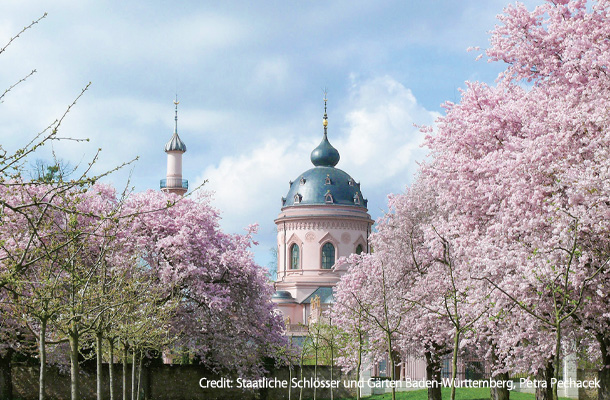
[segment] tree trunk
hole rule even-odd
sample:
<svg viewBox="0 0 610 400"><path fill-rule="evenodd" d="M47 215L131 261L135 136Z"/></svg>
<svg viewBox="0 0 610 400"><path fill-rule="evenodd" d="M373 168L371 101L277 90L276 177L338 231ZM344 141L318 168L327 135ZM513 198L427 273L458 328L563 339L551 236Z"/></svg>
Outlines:
<svg viewBox="0 0 610 400"><path fill-rule="evenodd" d="M394 385L395 377L394 362L392 352L392 342L391 333L387 332L386 331L387 336L388 354L388 368L390 372L390 378L392 382L391 389L391 396L392 400L396 400L396 391Z"/></svg>
<svg viewBox="0 0 610 400"><path fill-rule="evenodd" d="M458 330L455 335L454 340L454 344L452 358L452 363L451 386L451 400L455 400L456 390L456 385L455 385L457 377L457 359L459 347L459 342L460 334Z"/></svg>
<svg viewBox="0 0 610 400"><path fill-rule="evenodd" d="M79 353L79 336L77 331L72 331L69 336L70 351L71 371L71 400L79 400L79 359L78 361Z"/></svg>
<svg viewBox="0 0 610 400"><path fill-rule="evenodd" d="M358 362L356 365L356 381L358 384L356 387L356 400L360 400L360 371L362 368L362 347L360 344L358 347Z"/></svg>
<svg viewBox="0 0 610 400"><path fill-rule="evenodd" d="M317 376L318 356L318 348L319 342L316 343L315 351L315 355L314 374L314 381L317 381ZM317 399L316 394L317 396L317 388L318 387L314 386L313 396L313 400L315 400Z"/></svg>
<svg viewBox="0 0 610 400"><path fill-rule="evenodd" d="M109 362L108 366L109 370L109 386L110 400L114 400L114 339L108 339L109 345Z"/></svg>
<svg viewBox="0 0 610 400"><path fill-rule="evenodd" d="M605 364L605 365L598 373L598 378L600 382L600 387L598 390L598 400L610 400L610 369L609 364Z"/></svg>
<svg viewBox="0 0 610 400"><path fill-rule="evenodd" d="M103 400L103 396L102 392L103 388L102 384L103 376L103 355L102 346L103 336L102 332L96 332L96 386L97 400Z"/></svg>
<svg viewBox="0 0 610 400"><path fill-rule="evenodd" d="M128 400L127 395L127 380L128 370L127 366L128 356L128 351L127 344L123 342L123 353L122 368L123 372L122 381L123 385L122 390L122 400Z"/></svg>
<svg viewBox="0 0 610 400"><path fill-rule="evenodd" d="M490 400L509 400L510 392L507 387L504 387L504 385L498 385L495 387L490 387ZM497 354L495 345L492 341L488 343L491 348L491 359L492 365L496 365L499 360ZM509 373L502 373L496 375L493 379L497 382L505 381L505 382L509 380Z"/></svg>
<svg viewBox="0 0 610 400"><path fill-rule="evenodd" d="M132 359L131 390L131 400L136 400L136 386L135 388L136 380L136 351L135 347L132 351Z"/></svg>
<svg viewBox="0 0 610 400"><path fill-rule="evenodd" d="M141 349L140 354L138 366L138 376L137 389L136 400L140 400L141 386L142 377L143 357L143 352Z"/></svg>
<svg viewBox="0 0 610 400"><path fill-rule="evenodd" d="M509 400L510 392L507 388L499 385L490 389L491 400ZM498 382L503 381L509 381L509 373L502 373L495 376L494 380Z"/></svg>
<svg viewBox="0 0 610 400"><path fill-rule="evenodd" d="M600 382L600 387L598 390L598 400L610 400L610 337L605 337L600 334L596 335L596 336L600 345L601 356L602 360L602 366L598 373L598 378Z"/></svg>
<svg viewBox="0 0 610 400"><path fill-rule="evenodd" d="M2 399L13 400L12 389L12 366L11 362L12 360L13 350L9 348L5 354L0 353L0 398Z"/></svg>
<svg viewBox="0 0 610 400"><path fill-rule="evenodd" d="M331 382L333 381L334 377L334 340L331 330L331 344L330 349L331 353L330 368L330 378ZM334 400L333 391L332 385L331 384L330 391L330 400ZM332 330L332 326L331 324L331 328Z"/></svg>
<svg viewBox="0 0 610 400"><path fill-rule="evenodd" d="M46 384L46 336L47 320L41 320L39 339L39 362L40 366L39 375L39 400L45 400Z"/></svg>
<svg viewBox="0 0 610 400"><path fill-rule="evenodd" d="M561 348L561 326L559 323L556 327L556 340L554 362L554 372L553 377L555 378L555 382L558 382L560 378L559 375L560 366L561 358L560 360ZM552 390L553 395L552 400L559 400L558 393L558 385L553 385Z"/></svg>
<svg viewBox="0 0 610 400"><path fill-rule="evenodd" d="M303 344L303 348L301 350L300 364L299 369L300 379L302 383L303 380L303 365L305 352L305 348L306 342ZM299 400L302 400L303 396L303 389L302 384L299 389Z"/></svg>
<svg viewBox="0 0 610 400"><path fill-rule="evenodd" d="M441 389L441 363L439 359L437 354L434 354L430 351L425 352L426 366L426 379L431 382L431 387L427 391L428 397L427 395L428 400L442 400Z"/></svg>
<svg viewBox="0 0 610 400"><path fill-rule="evenodd" d="M546 382L546 387L540 387L536 388L536 400L553 400L553 389L551 384L551 380L554 375L553 361L552 359L547 362L545 369L539 371L539 372L536 376L536 378L539 382L542 381Z"/></svg>
<svg viewBox="0 0 610 400"><path fill-rule="evenodd" d="M288 400L291 400L291 392L292 384L291 386L292 381L292 377L293 367L292 362L290 362L289 367L289 378L288 383L289 381L288 388Z"/></svg>
<svg viewBox="0 0 610 400"><path fill-rule="evenodd" d="M358 338L359 342L358 353L358 357L356 371L356 380L359 384L360 378L361 369L362 361L362 346L363 348L362 332L358 330ZM360 385L358 384L356 388L356 399L359 400L361 399L361 396Z"/></svg>

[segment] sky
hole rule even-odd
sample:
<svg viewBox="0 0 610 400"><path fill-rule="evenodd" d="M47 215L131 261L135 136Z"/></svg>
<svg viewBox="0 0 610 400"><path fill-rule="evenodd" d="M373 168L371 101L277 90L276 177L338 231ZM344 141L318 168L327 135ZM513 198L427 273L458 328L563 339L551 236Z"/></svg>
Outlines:
<svg viewBox="0 0 610 400"><path fill-rule="evenodd" d="M323 91L328 93L329 140L342 156L338 166L360 182L374 220L387 212L387 194L401 192L411 183L427 152L422 146L424 137L415 126L430 125L444 113L442 104L447 101L458 102L465 81L493 82L503 65L475 59L489 44L489 32L497 23L496 16L508 4L507 0L414 0L260 1L60 0L50 1L4 0L0 3L0 49L27 24L46 13L46 17L19 37L0 56L0 93L34 69L38 72L9 92L0 104L0 143L8 152L17 149L62 115L89 81L91 85L62 122L60 137L88 138L89 142L61 141L36 153L36 159L50 160L53 154L73 166L85 166L99 148L103 149L92 171L98 174L138 157L136 161L104 179L118 188L131 187L136 191L159 188L159 180L166 176L166 154L162 151L174 128L174 97L179 96L178 133L188 148L183 157L183 175L192 189L206 182L202 189L213 193L212 204L222 212L221 228L230 233L244 233L245 226L259 224L258 245L253 250L258 263L267 267L272 261L271 249L276 243L275 219L292 180L312 166L308 155L322 139ZM542 1L524 1L530 10ZM467 52L468 47L480 47L481 51Z"/></svg>

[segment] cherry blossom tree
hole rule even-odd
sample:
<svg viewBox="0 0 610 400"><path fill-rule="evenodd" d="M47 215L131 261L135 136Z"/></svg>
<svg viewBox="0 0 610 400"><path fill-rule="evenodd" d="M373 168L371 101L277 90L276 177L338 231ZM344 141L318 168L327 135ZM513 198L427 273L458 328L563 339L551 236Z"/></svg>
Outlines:
<svg viewBox="0 0 610 400"><path fill-rule="evenodd" d="M273 349L288 345L282 334L282 321L275 311L270 299L273 289L269 283L264 269L254 263L249 247L253 244L252 236L255 232L255 227L250 227L245 235L227 235L218 228L218 212L210 207L207 194L200 194L196 200L150 191L132 196L128 205L136 216L134 220L132 242L147 265L159 275L161 284L174 291L183 299L176 310L176 316L172 322L173 329L180 333L180 343L193 351L203 363L216 370L229 369L243 375L257 375L263 373L263 358L273 356ZM169 202L175 203L172 207L164 208Z"/></svg>
<svg viewBox="0 0 610 400"><path fill-rule="evenodd" d="M441 357L450 351L452 355L451 372L452 398L454 398L458 356L463 351L477 323L489 310L489 297L493 289L483 284L472 284L472 269L463 254L458 251L460 237L455 228L455 222L450 215L437 205L438 196L433 183L423 174L404 194L390 197L390 212L378 224L378 231L371 239L376 252L373 256L391 258L395 269L402 271L397 283L402 286L401 299L412 306L407 322L401 331L407 348L415 349L410 354L425 357L427 362L429 378L439 381ZM430 399L440 397L440 387L434 387L429 390Z"/></svg>
<svg viewBox="0 0 610 400"><path fill-rule="evenodd" d="M437 283L447 281L431 279L428 275L433 273L438 258L430 244L438 241L436 236L430 242L425 241L426 230L431 228L431 219L435 213L434 198L422 183L404 195L390 197L390 212L377 222L377 231L370 238L374 253L366 256L353 256L345 261L351 264L348 274L343 276L336 289L336 302L333 308L338 325L347 331L363 332L370 352L379 356L379 344L384 343L386 355L392 348L391 361L399 354L403 357L426 357L428 378L437 381L439 386L429 388L429 399L440 399L440 376L441 358L449 352L451 347L451 319L444 314L447 307L435 303L437 299L449 299L445 295L451 292ZM359 340L358 349L363 349ZM460 335L464 334L460 325Z"/></svg>
<svg viewBox="0 0 610 400"><path fill-rule="evenodd" d="M395 381L395 366L400 349L397 342L405 315L411 307L410 303L405 303L400 296L401 286L399 277L400 271L396 269L387 257L379 257L380 253L370 254L353 255L344 260L350 265L348 273L342 276L340 281L335 288L336 302L334 306L335 323L338 328L347 331L354 331L353 318L356 314L360 319L357 329L366 332L367 346L370 363L376 362L386 357L388 361L388 375ZM363 346L358 344L357 362L361 363L361 353ZM392 399L395 399L395 387L392 385ZM355 359L350 357L350 359L342 359L344 363Z"/></svg>
<svg viewBox="0 0 610 400"><path fill-rule="evenodd" d="M547 1L530 12L521 4L507 7L499 18L502 24L492 32L491 46L487 51L490 60L508 63L495 86L469 82L459 104L446 103L447 115L439 120L438 132L427 139L433 159L424 173L436 180L442 206L459 224L460 249L480 271L479 277L489 283L553 337L551 352L544 344L529 358L530 368L552 370L557 378L562 339L575 321L591 332L608 332L605 318L593 323L583 323L591 316L608 314L594 300L600 287L607 285L608 251L608 114L606 106L610 93L607 74L609 47L608 1L566 1ZM605 334L596 335L602 353L607 350ZM553 355L552 365L546 365L536 354ZM607 398L607 378L600 393L600 398ZM600 376L608 376L605 363L600 370Z"/></svg>
<svg viewBox="0 0 610 400"><path fill-rule="evenodd" d="M74 179L68 180L54 174L41 176L30 181L26 180L28 164L40 149L52 142L65 141L86 141L86 139L76 139L59 136L60 127L69 113L88 88L88 83L61 116L37 133L19 149L9 152L0 146L0 298L6 299L12 297L3 290L9 285L13 285L31 268L44 261L45 256L66 247L69 242L54 242L52 247L44 246L44 251L40 251L44 240L41 233L52 211L57 211L58 203L56 199L73 190L90 186L99 179L117 169L95 176L89 174L97 160L99 152L95 154L85 168L74 172ZM9 399L13 396L10 381L10 358L14 349L9 343L20 345L20 341L5 340L0 346L0 391L0 397ZM37 70L33 70L0 92L0 102L10 101L10 93L28 80ZM11 45L35 25L46 17L47 13L27 25L0 48L0 55L8 50ZM7 318L0 325L0 336L8 337L13 332L22 332L26 329L15 329L14 323ZM52 168L60 165L56 160ZM18 238L13 234L19 232Z"/></svg>
<svg viewBox="0 0 610 400"><path fill-rule="evenodd" d="M352 283L346 279L341 284L341 288L335 290L335 297L340 299L335 302L329 311L336 324L340 327L340 331L343 335L343 352L337 359L337 363L347 372L355 370L355 376L360 379L363 365L367 364L368 355L367 338L367 328L365 325L365 315L360 303L352 296L348 294L350 290L345 287ZM360 388L356 388L356 395L357 400L361 398ZM352 290L359 290L359 287L352 287Z"/></svg>
<svg viewBox="0 0 610 400"><path fill-rule="evenodd" d="M400 347L406 350L404 358L421 357L426 360L426 378L439 384L428 389L428 399L438 400L442 397L440 387L442 358L450 353L452 347L451 338L451 324L447 318L441 318L429 308L425 297L432 298L436 295L440 299L447 291L438 291L438 286L428 286L426 275L432 271L437 260L430 245L438 239L436 233L430 242L425 238L432 227L432 220L436 215L435 195L420 178L402 195L389 196L389 211L378 223L376 232L371 239L377 253L389 254L396 270L401 271L401 279L398 283L403 287L400 296L405 302L413 305L401 328Z"/></svg>
<svg viewBox="0 0 610 400"><path fill-rule="evenodd" d="M602 357L600 398L607 398L608 304L606 291L608 276L609 155L607 106L610 85L607 77L608 53L608 2L549 1L530 12L522 5L508 6L500 18L502 24L492 34L492 46L486 51L492 61L505 61L508 65L495 86L469 82L459 104L446 103L447 115L438 121L438 131L427 140L432 160L423 167L421 177L434 191L435 210L422 226L422 247L414 251L399 245L392 235L407 237L413 231L408 219L401 220L398 208L390 214L391 224L379 226L379 235L387 235L376 244L374 257L383 258L386 252L399 259L396 265L426 266L417 284L402 291L403 299L450 321L454 328L454 368L461 337L479 353L494 354L497 372L518 369L541 373L548 379L557 377L564 338L585 329L596 337ZM417 208L416 204L407 202L412 190L395 202ZM419 258L409 261L400 258L402 254L419 254Z"/></svg>

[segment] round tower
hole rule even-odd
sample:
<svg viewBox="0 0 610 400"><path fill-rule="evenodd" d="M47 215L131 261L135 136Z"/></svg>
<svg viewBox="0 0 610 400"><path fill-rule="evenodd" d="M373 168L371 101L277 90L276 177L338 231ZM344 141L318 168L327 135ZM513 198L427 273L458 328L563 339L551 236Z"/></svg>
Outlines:
<svg viewBox="0 0 610 400"><path fill-rule="evenodd" d="M188 180L182 178L182 156L186 151L186 146L179 136L177 131L178 111L178 104L177 97L174 102L175 106L175 127L174 132L170 140L166 144L164 150L167 154L167 168L166 179L162 179L160 182L160 187L162 191L182 195L188 190Z"/></svg>
<svg viewBox="0 0 610 400"><path fill-rule="evenodd" d="M300 174L294 181L290 181L288 194L283 198L281 211L275 222L277 226L278 253L276 291L272 299L284 315L287 322L288 334L299 335L298 330L303 328L301 324L306 324L333 301L332 289L345 271L344 267L336 267L335 262L340 258L354 253L369 252L368 238L373 222L368 213L366 200L361 192L360 185L347 173L336 167L340 159L339 151L330 144L327 134L328 120L326 108L326 95L324 99L323 137L321 142L312 152L310 158L314 167Z"/></svg>

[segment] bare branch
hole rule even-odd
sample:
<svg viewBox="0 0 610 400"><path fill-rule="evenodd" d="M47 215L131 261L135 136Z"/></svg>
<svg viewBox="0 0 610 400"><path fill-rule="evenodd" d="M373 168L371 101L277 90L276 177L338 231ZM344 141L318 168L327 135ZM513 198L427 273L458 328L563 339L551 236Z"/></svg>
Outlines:
<svg viewBox="0 0 610 400"><path fill-rule="evenodd" d="M32 21L29 25L25 26L18 34L11 38L8 42L4 47L0 48L0 54L1 54L10 46L12 42L18 38L26 31L31 28L36 24L47 16L47 15L46 11L43 15L36 20Z"/></svg>

